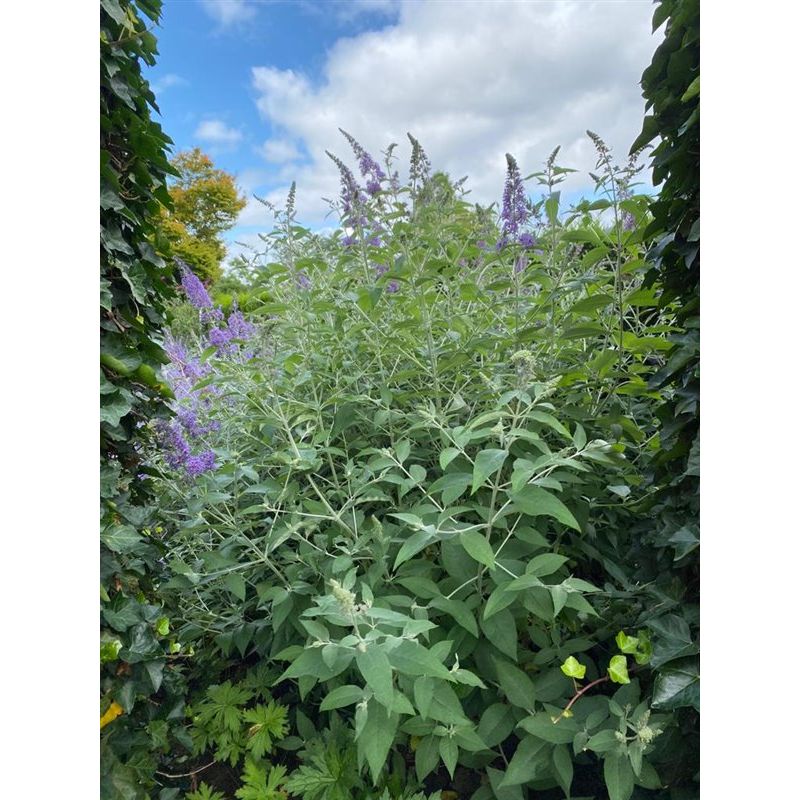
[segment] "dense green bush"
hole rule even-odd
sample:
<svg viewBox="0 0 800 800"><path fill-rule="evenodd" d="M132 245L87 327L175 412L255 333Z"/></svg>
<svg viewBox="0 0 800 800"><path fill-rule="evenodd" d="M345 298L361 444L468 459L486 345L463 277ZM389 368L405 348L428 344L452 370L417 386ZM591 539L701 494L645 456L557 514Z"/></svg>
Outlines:
<svg viewBox="0 0 800 800"><path fill-rule="evenodd" d="M698 617L674 568L646 533L657 521L644 510L662 430L654 411L665 398L648 383L664 362L676 308L658 302L658 286L646 287L648 198L632 194L635 160L619 168L600 138L590 133L598 151L598 199L563 210L557 186L566 173L552 156L536 179L543 197L532 204L511 156L501 213L469 205L445 175L433 175L421 146L413 139L410 181L402 187L393 171L391 148L382 168L351 138L365 188L340 159L342 231L326 239L295 224L292 196L270 237L272 261L253 280L262 303L248 321L236 310L226 318L189 273L183 279L197 320L181 329L192 341L171 341L169 376L176 394L175 421L154 431L161 448L152 455L172 577L159 590L176 604L174 647L192 671L186 718L176 713L159 732L164 750L172 750L172 775L208 780L191 797L216 797L212 774L224 762L243 776L232 786L240 798L398 798L441 790L442 797L505 798L691 796L692 765L685 758L680 711L698 707L696 645L689 632Z"/></svg>
<svg viewBox="0 0 800 800"><path fill-rule="evenodd" d="M101 634L100 639L101 793L104 798L131 800L145 797L159 758L150 738L179 701L181 686L178 664L169 658L168 622L156 589L163 567L163 548L155 533L158 523L140 450L139 430L152 418L167 415L171 393L158 375L159 365L167 360L160 343L164 306L174 295L172 269L154 223L164 203L170 202L165 182L171 171L165 152L171 142L151 116L156 101L142 73L142 63L153 64L157 45L148 25L159 20L160 0L102 0L100 7L100 509Z"/></svg>

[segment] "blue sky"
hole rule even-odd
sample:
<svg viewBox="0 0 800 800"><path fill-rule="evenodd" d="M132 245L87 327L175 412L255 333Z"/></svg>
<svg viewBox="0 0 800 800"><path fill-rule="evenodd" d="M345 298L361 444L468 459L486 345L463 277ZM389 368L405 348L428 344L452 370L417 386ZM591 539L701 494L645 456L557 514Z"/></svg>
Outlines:
<svg viewBox="0 0 800 800"><path fill-rule="evenodd" d="M250 200L235 229L228 235L230 256L239 250L232 242L258 243L256 233L268 230L272 220L252 194L281 203L292 180L298 184L298 210L301 221L316 228L334 225L321 198L338 194L336 170L323 153L327 148L346 158L349 150L336 128L347 129L377 156L391 141L398 142L401 176L408 153L406 130L419 137L437 167L458 178L468 173L474 201L488 203L501 197L506 151L516 155L524 174L536 171L555 146L561 145L562 164L582 170L565 188L568 199L592 192L586 171L594 167L594 153L584 131L589 127L602 135L622 161L640 128L644 109L637 83L661 37L650 32L652 5L648 0L521 0L164 0L157 66L147 71L162 113L162 125L179 150L199 145L222 168L234 173Z"/></svg>

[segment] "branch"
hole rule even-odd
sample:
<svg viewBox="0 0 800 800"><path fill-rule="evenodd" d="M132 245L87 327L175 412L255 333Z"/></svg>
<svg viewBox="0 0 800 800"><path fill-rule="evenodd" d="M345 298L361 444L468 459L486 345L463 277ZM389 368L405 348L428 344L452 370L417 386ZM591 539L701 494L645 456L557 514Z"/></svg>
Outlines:
<svg viewBox="0 0 800 800"><path fill-rule="evenodd" d="M185 773L178 774L174 774L158 771L154 773L162 776L173 779L186 777L190 777L214 765L216 761L212 760L211 762L203 766L189 772Z"/></svg>
<svg viewBox="0 0 800 800"><path fill-rule="evenodd" d="M586 692L593 687L599 684L609 680L609 676L606 675L588 684L574 695L559 716L554 720L554 724L561 720L579 698Z"/></svg>

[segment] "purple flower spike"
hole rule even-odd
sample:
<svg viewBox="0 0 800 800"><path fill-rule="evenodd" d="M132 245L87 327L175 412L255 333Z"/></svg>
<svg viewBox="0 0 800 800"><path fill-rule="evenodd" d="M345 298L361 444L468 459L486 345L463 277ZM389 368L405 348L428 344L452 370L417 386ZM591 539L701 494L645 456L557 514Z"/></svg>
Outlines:
<svg viewBox="0 0 800 800"><path fill-rule="evenodd" d="M303 290L307 290L311 288L312 284L310 280L304 271L300 271L297 275L296 282L299 289Z"/></svg>
<svg viewBox="0 0 800 800"><path fill-rule="evenodd" d="M191 477L196 477L204 472L213 471L216 465L215 454L210 450L206 450L198 455L189 457L186 462L186 468L187 474Z"/></svg>
<svg viewBox="0 0 800 800"><path fill-rule="evenodd" d="M525 232L520 234L518 240L521 245L526 248L532 248L536 243L536 239L531 233Z"/></svg>
<svg viewBox="0 0 800 800"><path fill-rule="evenodd" d="M205 287L199 279L189 268L185 263L179 262L181 269L181 284L190 302L198 309L213 308L213 303Z"/></svg>
<svg viewBox="0 0 800 800"><path fill-rule="evenodd" d="M506 157L508 166L503 198L503 206L501 216L502 224L502 236L497 249L502 249L511 239L516 237L520 228L528 220L528 213L524 188L520 172L516 160L508 153Z"/></svg>
<svg viewBox="0 0 800 800"><path fill-rule="evenodd" d="M390 280L386 287L386 292L391 293L396 293L399 289L399 283L395 280Z"/></svg>

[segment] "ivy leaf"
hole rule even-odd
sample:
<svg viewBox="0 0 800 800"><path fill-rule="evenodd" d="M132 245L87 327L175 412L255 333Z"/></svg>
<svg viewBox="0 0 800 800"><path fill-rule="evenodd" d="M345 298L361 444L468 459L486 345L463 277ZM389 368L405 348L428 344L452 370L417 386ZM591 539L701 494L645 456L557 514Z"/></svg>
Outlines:
<svg viewBox="0 0 800 800"><path fill-rule="evenodd" d="M478 453L475 459L473 471L473 476L471 494L474 494L486 481L489 477L500 469L508 456L508 450L492 449L486 449Z"/></svg>
<svg viewBox="0 0 800 800"><path fill-rule="evenodd" d="M608 669L608 675L613 682L621 684L626 684L630 683L630 679L628 675L627 666L627 661L625 655L614 655L611 659Z"/></svg>
<svg viewBox="0 0 800 800"><path fill-rule="evenodd" d="M653 690L652 706L657 709L670 711L681 707L690 706L699 711L699 683L700 679L698 662L696 658L686 658L672 662L667 666L662 668L657 674Z"/></svg>
<svg viewBox="0 0 800 800"><path fill-rule="evenodd" d="M586 672L586 666L577 661L577 659L573 656L569 656L560 667L561 671L568 677L579 679L583 679Z"/></svg>
<svg viewBox="0 0 800 800"><path fill-rule="evenodd" d="M637 651L639 643L639 638L627 636L623 631L619 631L615 639L618 647L622 653L629 654L635 654Z"/></svg>

